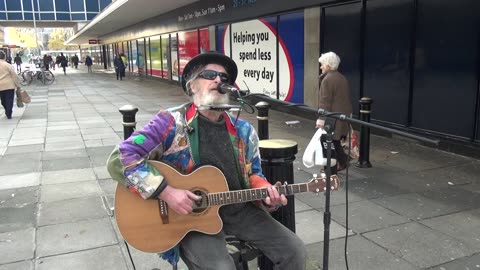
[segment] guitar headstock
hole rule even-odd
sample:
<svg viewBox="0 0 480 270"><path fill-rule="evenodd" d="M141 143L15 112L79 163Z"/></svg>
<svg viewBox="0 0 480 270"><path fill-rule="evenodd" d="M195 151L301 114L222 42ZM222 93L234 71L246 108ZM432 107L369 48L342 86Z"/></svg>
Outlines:
<svg viewBox="0 0 480 270"><path fill-rule="evenodd" d="M322 177L317 177L314 174L314 178L307 183L308 187L308 190L313 192L316 193L324 192L326 190L326 186L327 184L325 175L322 174ZM334 190L338 190L340 185L340 181L337 175L332 175L330 178L330 187L332 191Z"/></svg>

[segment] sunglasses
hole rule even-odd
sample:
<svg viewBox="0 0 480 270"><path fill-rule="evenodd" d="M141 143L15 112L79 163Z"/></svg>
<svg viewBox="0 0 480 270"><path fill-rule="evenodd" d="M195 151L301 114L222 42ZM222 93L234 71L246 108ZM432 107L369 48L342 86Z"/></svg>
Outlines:
<svg viewBox="0 0 480 270"><path fill-rule="evenodd" d="M200 73L199 72L199 77L209 80L214 80L218 75L220 78L221 82L229 82L229 75L225 73L212 70L205 70Z"/></svg>

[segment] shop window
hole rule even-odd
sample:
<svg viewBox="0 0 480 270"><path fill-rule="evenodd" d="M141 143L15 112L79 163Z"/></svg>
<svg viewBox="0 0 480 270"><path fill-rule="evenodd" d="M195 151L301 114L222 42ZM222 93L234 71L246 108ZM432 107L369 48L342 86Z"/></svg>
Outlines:
<svg viewBox="0 0 480 270"><path fill-rule="evenodd" d="M23 16L21 12L9 12L7 13L8 19L9 20L23 20Z"/></svg>
<svg viewBox="0 0 480 270"><path fill-rule="evenodd" d="M39 3L40 11L54 11L54 9L53 0L39 0Z"/></svg>
<svg viewBox="0 0 480 270"><path fill-rule="evenodd" d="M21 11L22 9L21 2L17 0L7 0L5 1L6 5L7 11ZM10 19L10 16L9 17Z"/></svg>
<svg viewBox="0 0 480 270"><path fill-rule="evenodd" d="M80 13L76 14L72 13L71 16L72 20L83 21L87 19L85 19L85 15L84 13Z"/></svg>
<svg viewBox="0 0 480 270"><path fill-rule="evenodd" d="M86 11L89 12L99 12L99 5L98 0L85 0L86 7Z"/></svg>
<svg viewBox="0 0 480 270"><path fill-rule="evenodd" d="M55 0L55 8L57 12L60 11L68 12L70 11L69 6L69 4L68 0ZM57 20L58 18L58 12L57 14Z"/></svg>
<svg viewBox="0 0 480 270"><path fill-rule="evenodd" d="M40 19L43 20L55 20L55 16L54 13L41 13L40 15Z"/></svg>
<svg viewBox="0 0 480 270"><path fill-rule="evenodd" d="M98 13L87 13L87 20L92 20L97 14Z"/></svg>
<svg viewBox="0 0 480 270"><path fill-rule="evenodd" d="M22 0L23 6L23 10L26 11L32 11L32 1L30 0ZM0 1L1 2L0 6L3 5L4 2L2 1Z"/></svg>
<svg viewBox="0 0 480 270"><path fill-rule="evenodd" d="M70 14L68 13L58 13L57 11L56 15L56 19L60 21L70 21Z"/></svg>

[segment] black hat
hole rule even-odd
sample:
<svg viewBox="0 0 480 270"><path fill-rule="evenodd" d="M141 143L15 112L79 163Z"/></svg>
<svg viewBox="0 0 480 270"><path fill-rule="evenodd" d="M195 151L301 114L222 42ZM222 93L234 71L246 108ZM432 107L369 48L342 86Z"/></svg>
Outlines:
<svg viewBox="0 0 480 270"><path fill-rule="evenodd" d="M225 55L221 54L217 52L211 51L212 52L203 53L196 56L189 61L185 66L183 70L182 79L182 85L184 92L190 95L187 91L186 84L191 74L190 73L200 66L204 66L210 64L217 64L223 66L230 77L229 84L234 84L237 76L238 71L236 63L229 57Z"/></svg>

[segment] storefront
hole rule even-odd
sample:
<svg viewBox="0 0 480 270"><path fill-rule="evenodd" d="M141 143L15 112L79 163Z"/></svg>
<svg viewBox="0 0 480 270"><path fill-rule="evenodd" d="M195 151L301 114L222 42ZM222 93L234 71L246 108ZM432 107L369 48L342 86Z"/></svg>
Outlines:
<svg viewBox="0 0 480 270"><path fill-rule="evenodd" d="M372 118L375 122L403 130L476 145L480 142L480 117L479 84L480 62L480 2L476 0L382 0L348 1L303 1L269 0L225 1L200 1L196 3L101 37L111 63L114 53L126 53L130 70L143 76L151 76L173 81L180 81L185 63L197 54L205 51L216 50L232 57L238 63L239 73L236 83L239 88L248 89L253 93L263 93L277 99L316 107L316 90L319 72L318 57L322 52L335 51L342 59L339 70L349 79L354 107L358 109L358 100L366 95L374 100Z"/></svg>

